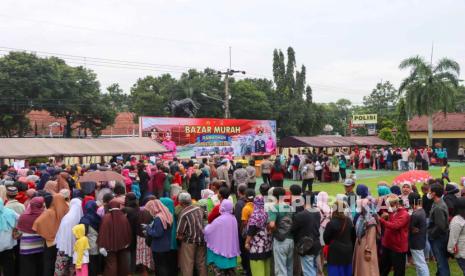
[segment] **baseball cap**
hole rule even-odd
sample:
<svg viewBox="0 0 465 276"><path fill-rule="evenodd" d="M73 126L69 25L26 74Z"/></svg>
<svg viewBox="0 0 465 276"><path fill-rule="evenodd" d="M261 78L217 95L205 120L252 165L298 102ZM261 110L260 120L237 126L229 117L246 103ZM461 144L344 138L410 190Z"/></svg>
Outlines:
<svg viewBox="0 0 465 276"><path fill-rule="evenodd" d="M353 179L349 178L344 181L344 186L350 186L355 185L355 181Z"/></svg>

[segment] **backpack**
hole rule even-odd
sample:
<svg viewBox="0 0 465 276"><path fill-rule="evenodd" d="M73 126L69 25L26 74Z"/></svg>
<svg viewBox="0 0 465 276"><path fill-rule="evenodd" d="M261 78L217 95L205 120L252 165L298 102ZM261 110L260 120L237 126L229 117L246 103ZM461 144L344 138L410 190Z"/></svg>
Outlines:
<svg viewBox="0 0 465 276"><path fill-rule="evenodd" d="M291 230L293 222L293 221L291 216L286 214L277 221L277 228L274 232L274 238L278 240L279 241L284 241L289 234Z"/></svg>

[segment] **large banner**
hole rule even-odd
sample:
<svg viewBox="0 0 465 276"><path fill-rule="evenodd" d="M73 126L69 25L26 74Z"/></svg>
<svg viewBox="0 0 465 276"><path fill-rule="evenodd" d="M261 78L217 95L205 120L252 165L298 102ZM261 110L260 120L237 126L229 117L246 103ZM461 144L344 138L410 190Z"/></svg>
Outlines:
<svg viewBox="0 0 465 276"><path fill-rule="evenodd" d="M266 120L228 119L200 118L149 117L140 117L139 122L140 136L149 137L156 140L164 145L171 153L164 157L174 157L187 158L195 156L200 157L216 155L228 156L231 158L235 156L258 155L272 155L276 154L276 121Z"/></svg>

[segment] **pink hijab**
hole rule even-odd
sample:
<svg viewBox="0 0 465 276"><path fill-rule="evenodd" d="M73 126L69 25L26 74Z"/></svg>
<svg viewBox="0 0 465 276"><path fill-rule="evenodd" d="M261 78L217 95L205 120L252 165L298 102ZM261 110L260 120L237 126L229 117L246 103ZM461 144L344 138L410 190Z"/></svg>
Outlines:
<svg viewBox="0 0 465 276"><path fill-rule="evenodd" d="M172 225L173 223L173 217L168 208L164 205L162 203L159 199L155 199L147 202L144 208L146 210L154 217L158 217L161 221L165 230L167 229L168 225Z"/></svg>
<svg viewBox="0 0 465 276"><path fill-rule="evenodd" d="M122 172L123 173L121 173L125 180L125 185L128 186L129 184L129 187L132 183L132 180L130 179L129 174L130 170L128 169L123 169Z"/></svg>

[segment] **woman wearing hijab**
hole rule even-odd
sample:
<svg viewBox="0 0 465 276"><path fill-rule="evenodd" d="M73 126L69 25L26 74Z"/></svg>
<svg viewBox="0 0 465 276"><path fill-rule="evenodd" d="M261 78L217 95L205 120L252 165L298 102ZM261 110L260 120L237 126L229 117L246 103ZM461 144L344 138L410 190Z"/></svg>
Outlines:
<svg viewBox="0 0 465 276"><path fill-rule="evenodd" d="M32 189L28 189L26 192L27 199L26 200L24 203L25 208L27 209L27 208L29 204L32 199L33 198L34 198L36 194L36 190L31 188Z"/></svg>
<svg viewBox="0 0 465 276"><path fill-rule="evenodd" d="M155 274L162 276L170 276L170 271L169 262L171 246L171 228L173 225L173 217L167 207L162 204L160 200L157 199L151 200L145 205L145 209L148 210L154 219L150 226L147 229L147 235L153 238L151 245L153 257L155 265Z"/></svg>
<svg viewBox="0 0 465 276"><path fill-rule="evenodd" d="M15 211L9 208L4 207L4 203L2 199L0 199L0 268L0 272L4 275L16 275L15 270L15 262L14 258L15 254L13 247L16 247L17 241L13 237L13 231L17 224L18 216Z"/></svg>
<svg viewBox="0 0 465 276"><path fill-rule="evenodd" d="M323 234L327 225L331 218L331 208L328 204L328 200L329 196L328 196L327 192L322 191L317 194L316 199L316 207L319 211L320 213L320 230L319 228L320 236L320 243L323 247L325 245L323 237ZM318 270L321 275L323 275L323 270L324 258L323 254L320 254L319 258L317 258L317 264Z"/></svg>
<svg viewBox="0 0 465 276"><path fill-rule="evenodd" d="M237 256L240 256L240 249L239 245L237 220L233 214L233 206L232 201L225 199L221 202L220 209L220 216L213 221L212 223L207 225L204 230L204 236L207 248L207 265L211 265L215 275L235 275L235 268L237 265Z"/></svg>
<svg viewBox="0 0 465 276"><path fill-rule="evenodd" d="M106 276L127 276L129 272L128 262L129 258L129 252L128 248L131 242L131 227L127 218L120 208L120 203L114 199L108 205L109 209L103 218L100 227L97 243L100 249L100 253L106 257L105 269L103 275Z"/></svg>
<svg viewBox="0 0 465 276"><path fill-rule="evenodd" d="M95 200L91 200L86 203L84 210L85 215L81 219L79 223L84 225L86 231L85 231L90 247L88 251L89 253L89 276L95 276L98 274L99 260L99 253L98 249L97 242L98 233L101 221L101 217L97 213L97 209L98 207Z"/></svg>
<svg viewBox="0 0 465 276"><path fill-rule="evenodd" d="M375 206L367 199L365 198L360 201L359 206L361 206L361 212L357 219L355 227L356 235L356 239L353 262L353 272L355 276L371 275L376 276L379 274L376 238L379 231L376 214Z"/></svg>
<svg viewBox="0 0 465 276"><path fill-rule="evenodd" d="M62 172L58 174L57 180L58 190L60 190L65 189L70 190L70 186L67 179L70 177L68 173L66 172Z"/></svg>
<svg viewBox="0 0 465 276"><path fill-rule="evenodd" d="M352 276L352 263L354 234L354 227L351 219L346 214L347 204L343 201L337 200L333 206L332 211L332 217L330 221L326 226L323 236L325 244L328 245L327 256L327 268L329 276Z"/></svg>
<svg viewBox="0 0 465 276"><path fill-rule="evenodd" d="M75 241L75 237L72 232L72 228L79 223L83 215L82 204L81 199L75 198L70 201L70 208L67 214L63 218L58 229L55 240L58 253L55 264L55 276L73 275L74 270L73 261L73 248Z"/></svg>
<svg viewBox="0 0 465 276"><path fill-rule="evenodd" d="M47 276L54 275L56 256L57 256L57 252L55 240L56 235L63 217L65 216L69 209L62 195L58 194L52 195L54 196L46 195L44 198L47 208L35 221L32 228L38 234L45 239L46 245L43 256L43 271L42 275Z"/></svg>
<svg viewBox="0 0 465 276"><path fill-rule="evenodd" d="M44 211L44 197L33 197L30 201L24 213L19 218L17 228L22 234L20 240L19 258L20 268L19 275L24 276L38 276L42 274L42 259L44 248L44 241L42 237L35 232L32 228L35 221Z"/></svg>
<svg viewBox="0 0 465 276"><path fill-rule="evenodd" d="M130 250L130 258L129 269L130 273L135 273L136 267L136 260L137 238L137 232L139 215L139 204L135 193L130 192L126 194L125 201L125 206L122 210L126 215L129 222L131 226L131 243L129 248Z"/></svg>
<svg viewBox="0 0 465 276"><path fill-rule="evenodd" d="M146 234L144 230L144 225L148 225L152 222L153 218L149 211L145 209L145 204L149 201L156 198L153 196L147 196L142 202L143 206L140 207L138 215L137 231L137 235L136 240L137 238L136 261L136 266L141 266L142 269L141 274L144 276L148 276L148 270L154 270L154 265L151 247L146 244Z"/></svg>
<svg viewBox="0 0 465 276"><path fill-rule="evenodd" d="M200 178L202 177L203 173L199 168L199 164L194 164L190 173L188 189L186 190L191 194L192 198L192 199L199 200L201 199L201 195Z"/></svg>
<svg viewBox="0 0 465 276"><path fill-rule="evenodd" d="M130 171L129 169L123 169L121 173L124 178L124 182L126 190L126 192L130 192L131 190L132 181L129 175Z"/></svg>
<svg viewBox="0 0 465 276"><path fill-rule="evenodd" d="M167 197L163 197L159 199L163 204L163 205L167 207L171 214L173 218L172 226L171 231L171 239L170 254L171 256L169 260L170 262L169 267L170 271L170 275L176 275L177 271L178 264L177 263L177 251L178 247L176 237L176 232L177 224L175 215L175 211L174 202L171 198Z"/></svg>
<svg viewBox="0 0 465 276"><path fill-rule="evenodd" d="M48 181L47 181L43 189L44 191L53 195L58 193L59 191L58 187L58 183L55 181L50 181L52 180Z"/></svg>
<svg viewBox="0 0 465 276"><path fill-rule="evenodd" d="M254 200L254 209L252 214L249 219L247 226L247 235L245 243L245 248L249 251L250 267L253 276L268 276L270 275L272 251L272 237L266 228L268 217L267 213L265 211L265 204L263 196L257 196Z"/></svg>

